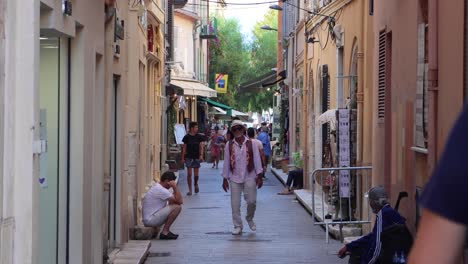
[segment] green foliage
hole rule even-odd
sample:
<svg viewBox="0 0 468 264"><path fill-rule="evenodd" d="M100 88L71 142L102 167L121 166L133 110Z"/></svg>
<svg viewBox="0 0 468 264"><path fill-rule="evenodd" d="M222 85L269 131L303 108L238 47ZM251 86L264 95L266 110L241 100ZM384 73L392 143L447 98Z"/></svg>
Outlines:
<svg viewBox="0 0 468 264"><path fill-rule="evenodd" d="M245 70L248 64L248 59L246 51L246 47L243 41L243 37L240 31L240 23L235 19L228 19L221 17L217 17L218 25L218 40L212 40L210 43L210 86L214 88L214 81L216 73L221 73L228 74L228 94L218 94L217 101L232 106L236 106L236 101L237 93L236 88L240 83Z"/></svg>
<svg viewBox="0 0 468 264"><path fill-rule="evenodd" d="M175 125L177 121L177 112L173 103L169 106L168 111L168 143L171 144L176 144L175 133Z"/></svg>
<svg viewBox="0 0 468 264"><path fill-rule="evenodd" d="M264 74L270 72L272 68L276 68L277 60L277 32L262 30L261 26L267 25L273 28L277 28L277 11L270 10L261 21L256 24L253 30L253 39L251 43L246 43L240 31L240 25L238 19L217 17L218 40L211 40L210 45L210 86L214 88L214 79L216 73L224 73L229 75L227 94L218 94L217 101L231 106L242 111L259 111L272 107L274 90L261 89L257 92L239 92L238 88L240 84L255 79Z"/></svg>

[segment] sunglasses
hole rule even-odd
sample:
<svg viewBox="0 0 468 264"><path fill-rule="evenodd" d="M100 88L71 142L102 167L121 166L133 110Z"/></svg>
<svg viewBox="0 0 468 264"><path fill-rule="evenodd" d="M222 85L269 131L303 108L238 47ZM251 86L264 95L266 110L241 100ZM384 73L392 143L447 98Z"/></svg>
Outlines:
<svg viewBox="0 0 468 264"><path fill-rule="evenodd" d="M240 126L236 126L231 129L233 131L231 132L241 131L242 129L242 127Z"/></svg>

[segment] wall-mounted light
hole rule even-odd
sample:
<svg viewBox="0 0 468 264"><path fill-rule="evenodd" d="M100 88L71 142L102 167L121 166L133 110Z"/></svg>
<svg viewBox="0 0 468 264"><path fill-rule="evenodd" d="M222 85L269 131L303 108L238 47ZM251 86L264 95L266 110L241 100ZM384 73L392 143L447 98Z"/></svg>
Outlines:
<svg viewBox="0 0 468 264"><path fill-rule="evenodd" d="M283 0L284 3L289 5L291 6L307 12L309 14L326 17L330 19L335 19L334 17L322 14L305 9L295 5L288 2L284 2ZM275 10L279 11L283 11L283 8L277 4L273 4L275 5L270 5L269 8Z"/></svg>
<svg viewBox="0 0 468 264"><path fill-rule="evenodd" d="M273 28L267 25L262 26L260 28L264 30L273 31L279 31L275 28Z"/></svg>

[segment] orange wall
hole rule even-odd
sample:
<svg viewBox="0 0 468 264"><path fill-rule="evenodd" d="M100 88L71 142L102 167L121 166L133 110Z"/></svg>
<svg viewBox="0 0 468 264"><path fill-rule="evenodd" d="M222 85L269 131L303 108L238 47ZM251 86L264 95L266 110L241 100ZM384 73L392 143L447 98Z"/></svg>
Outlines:
<svg viewBox="0 0 468 264"><path fill-rule="evenodd" d="M416 96L417 78L417 37L418 15L420 11L418 1L376 1L374 17L374 64L378 59L378 35L380 30L384 29L392 34L391 81L391 86L386 89L386 96L390 96L392 103L385 105L391 109L385 122L391 122L389 127L377 120L377 104L374 105L373 138L373 184L386 184L394 204L399 191L408 191L409 197L402 201L400 211L408 219L410 228L414 230L415 226L415 209L416 203L414 197L416 186L422 187L427 181L432 166L428 161L427 154L418 153L410 149L414 144L414 108ZM438 11L439 15L438 27L439 31L438 39L439 65L439 89L437 101L438 105L436 122L437 134L435 140L437 149L428 148L429 156L431 152L440 153L453 123L462 107L463 101L463 46L464 26L463 0L455 0L450 2L439 1ZM377 63L374 69L374 102L377 102L377 69ZM390 174L385 175L384 164L390 160ZM385 140L390 140L391 150L385 150ZM429 25L429 30L435 26ZM386 151L390 154L385 156Z"/></svg>

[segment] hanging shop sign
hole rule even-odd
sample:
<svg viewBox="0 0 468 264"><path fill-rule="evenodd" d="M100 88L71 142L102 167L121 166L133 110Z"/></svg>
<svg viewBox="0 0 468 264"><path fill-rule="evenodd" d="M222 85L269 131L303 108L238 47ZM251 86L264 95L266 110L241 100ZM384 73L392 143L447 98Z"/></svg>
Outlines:
<svg viewBox="0 0 468 264"><path fill-rule="evenodd" d="M338 159L339 167L349 167L350 165L350 118L350 113L349 109L338 109L338 127L339 155ZM350 191L351 185L350 172L346 170L340 170L339 173L340 193L340 197L345 198L350 197Z"/></svg>
<svg viewBox="0 0 468 264"><path fill-rule="evenodd" d="M215 88L217 93L227 93L228 79L228 75L226 74L216 74L215 77Z"/></svg>

